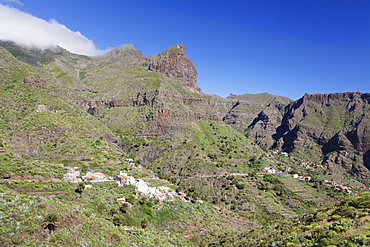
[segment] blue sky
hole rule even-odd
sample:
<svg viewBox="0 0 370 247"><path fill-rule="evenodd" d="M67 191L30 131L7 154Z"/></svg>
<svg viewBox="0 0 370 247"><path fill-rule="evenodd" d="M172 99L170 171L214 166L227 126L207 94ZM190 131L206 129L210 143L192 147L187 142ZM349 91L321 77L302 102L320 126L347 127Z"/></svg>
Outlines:
<svg viewBox="0 0 370 247"><path fill-rule="evenodd" d="M256 0L240 1L232 0L189 0L185 1L173 0L108 0L104 1L90 0L41 0L37 1L25 0L0 0L0 4L7 5L47 21L53 19L70 30L78 32L92 42L101 50L131 43L146 56L157 54L172 45L180 43L187 47L188 55L198 69L198 83L205 94L216 94L226 98L229 94L260 93L265 92L297 99L307 93L328 93L354 91L370 92L370 0Z"/></svg>

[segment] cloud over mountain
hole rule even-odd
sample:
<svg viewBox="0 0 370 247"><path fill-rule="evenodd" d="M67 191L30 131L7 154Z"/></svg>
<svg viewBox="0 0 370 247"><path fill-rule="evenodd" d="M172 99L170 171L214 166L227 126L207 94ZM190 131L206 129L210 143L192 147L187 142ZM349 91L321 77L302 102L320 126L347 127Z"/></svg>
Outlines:
<svg viewBox="0 0 370 247"><path fill-rule="evenodd" d="M0 40L9 40L26 47L31 48L35 48L46 49L44 48L59 46L73 53L91 56L103 54L105 51L97 49L93 42L84 36L79 32L72 31L65 26L59 23L55 20L46 21L14 8L0 4Z"/></svg>
<svg viewBox="0 0 370 247"><path fill-rule="evenodd" d="M23 4L21 1L17 0L0 0L0 1L4 2L13 3L20 5L24 5Z"/></svg>

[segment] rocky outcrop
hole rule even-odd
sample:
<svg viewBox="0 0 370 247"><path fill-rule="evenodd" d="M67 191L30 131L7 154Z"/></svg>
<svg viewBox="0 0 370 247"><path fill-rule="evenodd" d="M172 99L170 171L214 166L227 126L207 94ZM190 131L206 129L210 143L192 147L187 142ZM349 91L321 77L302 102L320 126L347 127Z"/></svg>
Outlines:
<svg viewBox="0 0 370 247"><path fill-rule="evenodd" d="M187 58L186 54L186 50L185 46L179 44L171 47L159 54L154 56L150 56L144 61L143 66L147 67L148 70L162 73L166 77L178 79L182 86L183 86L192 92L201 93L201 90L197 84L197 72L195 67L191 61Z"/></svg>
<svg viewBox="0 0 370 247"><path fill-rule="evenodd" d="M272 137L283 118L281 110L281 104L270 104L258 114L258 115L248 127L246 134L247 137L255 140L257 144L264 147L269 148L273 145L274 141Z"/></svg>
<svg viewBox="0 0 370 247"><path fill-rule="evenodd" d="M354 172L358 171L357 175L363 178L367 176L358 164L362 163L368 168L370 168L369 152L370 148L370 94L357 92L350 92L346 93L320 94L307 94L299 100L292 103L286 107L284 116L281 123L273 137L276 141L274 147L290 152L306 152L310 146L315 145L319 147L312 152L311 155L326 156L325 162L336 162L345 167L348 172ZM332 153L336 153L335 157Z"/></svg>
<svg viewBox="0 0 370 247"><path fill-rule="evenodd" d="M113 107L127 107L132 106L134 100L130 99L112 100L95 100L75 99L71 99L72 101L90 114L94 116L101 114L106 110Z"/></svg>
<svg viewBox="0 0 370 247"><path fill-rule="evenodd" d="M229 99L235 99L236 101L234 105L224 117L223 121L229 125L243 133L247 137L253 140L258 144L267 148L270 148L274 142L272 135L276 133L276 129L281 123L283 116L283 112L284 108L291 100L287 98L272 95L265 93L261 94L254 94L236 95L230 94Z"/></svg>

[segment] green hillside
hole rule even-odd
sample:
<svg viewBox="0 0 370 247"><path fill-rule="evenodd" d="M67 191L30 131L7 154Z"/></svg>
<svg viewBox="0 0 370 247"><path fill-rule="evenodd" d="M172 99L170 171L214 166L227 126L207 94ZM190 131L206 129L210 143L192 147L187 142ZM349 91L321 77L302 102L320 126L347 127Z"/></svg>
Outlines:
<svg viewBox="0 0 370 247"><path fill-rule="evenodd" d="M325 231L333 232L330 238L354 243L360 233L363 242L367 242L365 232L348 230L360 219L365 229L365 208L356 208L357 218L345 220L345 231L330 223L308 241L305 228L298 223L322 211L329 222L341 222L328 207L336 203L335 209L341 208L346 200L362 200L363 193L352 199L333 187L334 182L352 187L353 192L361 191L362 181L356 180L343 168L316 166L309 169L303 165L307 157L304 152L296 156L269 151L267 143L275 141L272 136L283 119L285 105L291 103L289 99L268 94L231 96L226 99L201 93L197 84L195 67L187 57L185 46L176 45L157 55L146 58L130 44L117 48L103 56L91 57L76 55L60 49L28 50L7 42L0 47L0 162L0 200L2 207L0 211L0 242L5 246L204 246L208 245L239 246L261 243L262 247L275 243L290 244L292 237L284 238L283 229L291 226L290 236L299 236L292 243L331 243ZM337 132L350 118L342 118L341 112L328 109L325 115L336 121L342 119L339 127L328 121L325 127ZM117 186L123 178L131 180L131 185ZM311 177L310 181L298 180L297 175ZM276 235L268 239L269 230ZM321 155L308 160L321 160ZM334 212L344 219L347 215ZM303 124L316 119L304 119ZM276 172L268 174L268 168ZM124 197L126 202L116 201ZM115 177L120 172L122 177Z"/></svg>
<svg viewBox="0 0 370 247"><path fill-rule="evenodd" d="M334 207L324 208L319 209L298 219L288 219L265 228L257 229L238 235L221 237L220 241L211 245L214 246L369 246L370 242L369 233L369 204L369 192L356 194L345 197L336 203Z"/></svg>

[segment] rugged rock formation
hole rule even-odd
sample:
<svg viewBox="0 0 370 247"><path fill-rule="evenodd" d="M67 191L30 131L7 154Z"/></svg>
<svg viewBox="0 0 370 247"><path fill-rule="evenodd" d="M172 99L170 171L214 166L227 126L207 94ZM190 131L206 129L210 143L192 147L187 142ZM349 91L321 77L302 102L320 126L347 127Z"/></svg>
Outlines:
<svg viewBox="0 0 370 247"><path fill-rule="evenodd" d="M272 95L265 93L261 94L255 94L235 95L231 94L228 98L237 100L236 102L223 119L223 121L235 128L244 134L249 138L255 140L256 143L267 148L271 147L274 142L272 136L276 131L276 129L281 123L284 108L291 100L287 98Z"/></svg>
<svg viewBox="0 0 370 247"><path fill-rule="evenodd" d="M328 165L328 169L333 170L338 164L346 171L364 179L368 178L370 166L370 94L357 92L350 92L346 93L320 94L307 94L299 100L289 103L286 99L274 98L267 94L253 95L230 95L227 99L234 99L235 103L222 120L228 124L234 127L261 146L280 149L289 152L293 152L305 159L312 159Z"/></svg>
<svg viewBox="0 0 370 247"><path fill-rule="evenodd" d="M76 94L68 93L68 98L85 111L96 117L108 126L126 133L135 139L153 139L170 140L175 136L180 136L188 131L189 124L193 121L208 120L222 121L222 117L217 110L216 102L213 97L202 94L196 82L197 73L194 65L186 56L186 48L181 45L176 45L157 55L143 59L142 53L138 51L130 44L111 50L108 54L81 63L79 74L80 81L71 88ZM58 67L60 63L55 63Z"/></svg>
<svg viewBox="0 0 370 247"><path fill-rule="evenodd" d="M370 162L369 158L370 148L370 94L366 94L358 92L352 92L348 93L318 94L311 95L307 94L299 100L292 103L286 107L284 116L282 122L274 136L276 141L275 146L289 152L311 152L311 155L319 156L326 155L325 161L340 164L345 167L348 172L355 172L357 176L366 177L368 173L358 165L363 162L367 168L370 168ZM319 147L316 150L313 146Z"/></svg>
<svg viewBox="0 0 370 247"><path fill-rule="evenodd" d="M180 83L186 88L192 92L201 93L201 90L197 84L197 72L195 67L191 61L187 58L186 54L186 50L185 46L180 44L172 46L163 52L157 55L148 57L143 64L148 70L153 71L159 72L167 77L179 79Z"/></svg>

